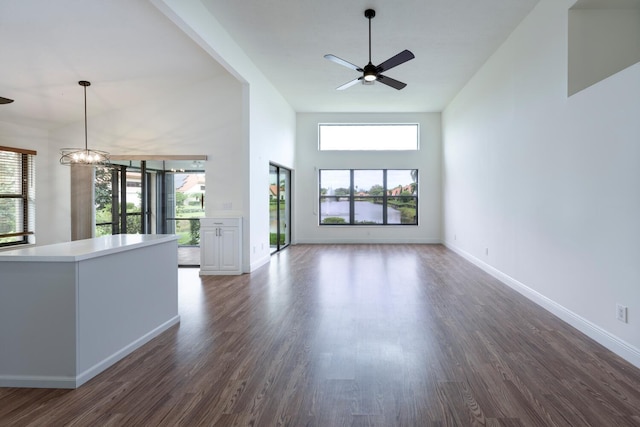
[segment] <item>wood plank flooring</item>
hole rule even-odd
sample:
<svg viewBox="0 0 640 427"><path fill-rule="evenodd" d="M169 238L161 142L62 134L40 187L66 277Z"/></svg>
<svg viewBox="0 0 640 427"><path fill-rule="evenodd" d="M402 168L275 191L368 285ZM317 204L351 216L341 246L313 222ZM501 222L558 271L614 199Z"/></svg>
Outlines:
<svg viewBox="0 0 640 427"><path fill-rule="evenodd" d="M231 277L211 276L200 279L197 269L180 269L180 323L76 390L0 389L0 426L523 426L640 426L640 371L440 245L298 245L273 256L271 264L248 275Z"/></svg>

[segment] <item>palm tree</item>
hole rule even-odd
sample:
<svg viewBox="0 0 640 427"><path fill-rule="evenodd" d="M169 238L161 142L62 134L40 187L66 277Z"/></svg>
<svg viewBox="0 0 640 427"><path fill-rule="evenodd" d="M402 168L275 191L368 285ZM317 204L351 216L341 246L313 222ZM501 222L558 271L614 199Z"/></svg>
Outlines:
<svg viewBox="0 0 640 427"><path fill-rule="evenodd" d="M412 193L414 194L418 193L417 192L418 170L416 169L412 170L411 171L411 177L413 181L412 185L411 183Z"/></svg>

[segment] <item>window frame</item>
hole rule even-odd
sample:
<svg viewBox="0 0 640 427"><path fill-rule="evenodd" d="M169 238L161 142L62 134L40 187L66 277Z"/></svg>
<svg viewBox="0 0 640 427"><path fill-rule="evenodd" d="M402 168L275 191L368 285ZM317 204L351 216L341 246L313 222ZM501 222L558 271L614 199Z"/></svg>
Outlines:
<svg viewBox="0 0 640 427"><path fill-rule="evenodd" d="M325 226L419 226L419 168L395 169L368 169L318 169L318 226ZM382 171L382 195L368 195L356 194L354 182L354 178L357 171ZM323 194L322 179L322 171L349 171L349 195L331 195ZM388 218L389 200L398 198L413 199L415 208L415 222L409 223L390 223ZM389 171L415 171L416 175L416 179L414 183L414 194L410 196L404 195L394 195L389 193L398 187L389 188L387 179ZM348 198L349 206L349 220L343 223L337 222L323 223L322 206L323 200L340 199ZM355 202L369 199L373 200L382 198L382 223L364 222L360 222L356 221L356 215Z"/></svg>
<svg viewBox="0 0 640 427"><path fill-rule="evenodd" d="M0 146L0 152L17 154L19 158L18 164L19 168L19 175L15 177L20 183L18 192L8 192L4 193L0 191L0 200L13 199L21 200L22 206L16 212L18 217L15 222L23 224L21 229L11 233L0 233L0 239L12 239L18 237L20 239L4 242L0 241L0 248L31 244L35 243L35 156L37 152L33 150L22 149L10 147ZM2 165L2 158L0 158L0 165ZM8 171L8 167L3 169ZM8 161L5 166L9 165Z"/></svg>

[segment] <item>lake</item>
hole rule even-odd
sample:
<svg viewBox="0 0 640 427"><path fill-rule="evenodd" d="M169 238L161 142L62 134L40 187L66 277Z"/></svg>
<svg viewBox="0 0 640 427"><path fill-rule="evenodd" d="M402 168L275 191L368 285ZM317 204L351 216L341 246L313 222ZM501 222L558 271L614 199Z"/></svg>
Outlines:
<svg viewBox="0 0 640 427"><path fill-rule="evenodd" d="M356 222L367 221L383 224L383 206L380 204L376 204L366 201L354 201L355 219ZM349 219L349 201L339 201L329 200L321 203L321 214L320 223L327 217L339 217L344 218L348 223ZM401 212L392 207L388 207L387 214L387 222L390 224L401 224Z"/></svg>

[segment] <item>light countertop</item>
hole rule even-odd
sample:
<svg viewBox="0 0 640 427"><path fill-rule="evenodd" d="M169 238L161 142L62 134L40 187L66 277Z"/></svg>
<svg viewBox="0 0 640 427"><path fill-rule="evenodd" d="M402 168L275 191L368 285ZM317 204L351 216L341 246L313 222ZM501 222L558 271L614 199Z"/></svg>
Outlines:
<svg viewBox="0 0 640 427"><path fill-rule="evenodd" d="M130 234L121 234L119 235L105 236L89 239L61 243L49 245L32 247L0 252L0 262L74 262L153 245L177 240L177 236L173 234L150 235Z"/></svg>

